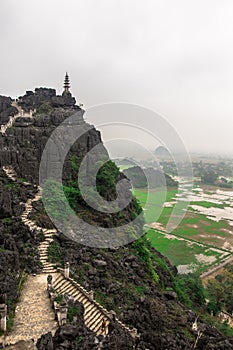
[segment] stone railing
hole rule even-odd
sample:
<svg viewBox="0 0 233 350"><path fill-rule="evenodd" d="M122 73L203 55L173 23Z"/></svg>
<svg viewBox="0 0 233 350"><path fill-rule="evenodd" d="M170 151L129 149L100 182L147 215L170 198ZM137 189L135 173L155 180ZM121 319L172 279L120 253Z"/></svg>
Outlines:
<svg viewBox="0 0 233 350"><path fill-rule="evenodd" d="M4 332L5 333L7 329L7 322L6 324L7 318L7 305L5 304L0 304L0 330Z"/></svg>
<svg viewBox="0 0 233 350"><path fill-rule="evenodd" d="M57 272L58 272L64 276L64 278L72 284L74 288L84 295L86 299L90 302L95 305L96 308L98 308L104 318L104 315L109 321L110 322L114 321L115 324L122 328L134 338L138 338L139 336L136 328L130 328L127 326L116 317L116 313L115 312L111 310L111 311L106 310L105 308L94 299L94 293L91 289L90 293L77 282L72 278L68 275L70 274L69 263L65 263L65 269L57 268ZM52 286L51 284L48 288L49 288L53 287ZM52 298L54 297L53 295Z"/></svg>

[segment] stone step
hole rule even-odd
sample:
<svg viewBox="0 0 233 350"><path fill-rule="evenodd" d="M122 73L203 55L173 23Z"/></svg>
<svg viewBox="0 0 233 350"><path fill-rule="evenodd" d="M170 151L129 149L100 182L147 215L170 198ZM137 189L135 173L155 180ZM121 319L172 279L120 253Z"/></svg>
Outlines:
<svg viewBox="0 0 233 350"><path fill-rule="evenodd" d="M100 313L99 309L95 306L95 304L93 304L93 306L90 308L89 309L87 312L85 308L84 319L87 321L91 318L93 314L98 313Z"/></svg>
<svg viewBox="0 0 233 350"><path fill-rule="evenodd" d="M93 329L100 323L102 323L104 317L103 317L101 313L97 310L98 311L94 311L89 317L90 318L85 319L85 315L84 314L84 318L86 326L92 330Z"/></svg>
<svg viewBox="0 0 233 350"><path fill-rule="evenodd" d="M92 306L93 302L92 303L89 299L85 299L83 303L83 304L86 310L91 304Z"/></svg>
<svg viewBox="0 0 233 350"><path fill-rule="evenodd" d="M40 261L43 261L47 263L48 262L48 258L46 254L45 256L40 256ZM50 263L51 263L51 262L50 261Z"/></svg>
<svg viewBox="0 0 233 350"><path fill-rule="evenodd" d="M74 288L73 289L71 292L71 294L72 294L75 299L76 297L76 299L78 302L80 298L81 300L82 294L79 290L78 290Z"/></svg>
<svg viewBox="0 0 233 350"><path fill-rule="evenodd" d="M56 233L47 233L43 231L43 233L46 239L53 239L53 238L55 234Z"/></svg>
<svg viewBox="0 0 233 350"><path fill-rule="evenodd" d="M39 254L41 258L46 258L47 259L48 258L48 254L47 249L44 251L39 251Z"/></svg>
<svg viewBox="0 0 233 350"><path fill-rule="evenodd" d="M43 265L43 269L47 269L54 268L56 267L54 265L49 263L44 263L47 265Z"/></svg>
<svg viewBox="0 0 233 350"><path fill-rule="evenodd" d="M50 268L46 268L42 269L42 273L47 273L48 274L57 272L56 271L56 269L52 267Z"/></svg>
<svg viewBox="0 0 233 350"><path fill-rule="evenodd" d="M85 295L81 293L81 295L80 295L76 298L74 299L84 304L86 303L84 302L88 300L86 296Z"/></svg>
<svg viewBox="0 0 233 350"><path fill-rule="evenodd" d="M108 321L106 321L106 334L103 330L102 332L102 323L103 319L102 318L101 322L95 324L97 325L93 327L92 331L96 334L98 335L96 336L101 336L99 335L106 336L108 333L108 326L110 322Z"/></svg>
<svg viewBox="0 0 233 350"><path fill-rule="evenodd" d="M62 283L59 284L55 287L54 287L59 293L63 293L63 292L70 284L68 281L64 280L63 279Z"/></svg>
<svg viewBox="0 0 233 350"><path fill-rule="evenodd" d="M56 269L44 270L43 268L42 273L45 274L52 274L57 272L57 270Z"/></svg>
<svg viewBox="0 0 233 350"><path fill-rule="evenodd" d="M55 267L52 265L48 266L43 266L43 271L55 270Z"/></svg>
<svg viewBox="0 0 233 350"><path fill-rule="evenodd" d="M45 237L45 238L41 243L41 244L45 243L46 244L50 244L53 240L53 238L51 237Z"/></svg>
<svg viewBox="0 0 233 350"><path fill-rule="evenodd" d="M56 290L58 284L63 280L64 280L64 278L62 274L59 274L57 278L55 280L53 284L53 286Z"/></svg>
<svg viewBox="0 0 233 350"><path fill-rule="evenodd" d="M55 229L43 229L44 232L49 233L57 233L57 230Z"/></svg>
<svg viewBox="0 0 233 350"><path fill-rule="evenodd" d="M45 273L46 272L50 272L51 271L56 272L57 271L54 266L46 266L48 267L43 267L42 271Z"/></svg>
<svg viewBox="0 0 233 350"><path fill-rule="evenodd" d="M47 249L50 244L49 242L44 242L40 244L38 248L41 249Z"/></svg>
<svg viewBox="0 0 233 350"><path fill-rule="evenodd" d="M48 253L47 250L43 251L40 251L39 249L39 253L40 257L47 258L48 257Z"/></svg>
<svg viewBox="0 0 233 350"><path fill-rule="evenodd" d="M72 285L73 284L70 284L68 285L63 289L63 293L67 293L72 295L74 298L76 291Z"/></svg>
<svg viewBox="0 0 233 350"><path fill-rule="evenodd" d="M46 262L44 262L43 265L44 268L49 267L54 267L54 265L50 263Z"/></svg>
<svg viewBox="0 0 233 350"><path fill-rule="evenodd" d="M84 318L88 319L88 315L89 317L90 313L92 313L96 310L96 306L93 304L90 305L86 308L84 305L85 310L84 314Z"/></svg>

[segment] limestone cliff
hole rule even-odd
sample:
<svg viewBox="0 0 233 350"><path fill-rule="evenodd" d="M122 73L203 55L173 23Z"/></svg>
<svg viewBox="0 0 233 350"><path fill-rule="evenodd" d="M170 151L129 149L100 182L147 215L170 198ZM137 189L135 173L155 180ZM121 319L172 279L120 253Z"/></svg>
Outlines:
<svg viewBox="0 0 233 350"><path fill-rule="evenodd" d="M37 348L42 350L55 349L114 349L163 350L193 349L198 335L192 327L197 315L192 311L187 309L178 299L175 286L176 270L163 256L150 247L147 239L141 239L118 249L98 249L76 244L59 232L50 245L49 260L61 268L65 261L69 261L74 278L85 288L94 291L94 297L108 310L113 309L119 319L127 325L137 329L140 337L134 339L112 322L108 337L97 336L86 327L83 321L83 315L81 311L78 317L69 324L58 329L54 337L50 334L45 335L37 342ZM0 302L7 302L12 319L14 307L21 289L25 273L38 273L41 269L37 248L40 242L44 240L42 230L30 230L21 219L27 200L34 197L37 189L40 159L46 143L53 131L72 114L76 113L76 122L86 133L72 147L64 165L63 178L65 184L75 183L78 168L72 167L72 159L80 159L96 145L101 144L101 153L108 157L107 151L102 144L100 133L93 127L89 128L83 117L83 112L71 95L57 96L54 89L40 88L33 92L29 91L16 102L8 97L0 96L0 121L3 126L0 136L0 164L2 169L0 173L0 286ZM73 207L82 217L93 224L96 234L99 235L98 226L111 227L131 220L138 208L134 200L118 215L101 215L87 206L79 196ZM199 320L202 335L195 348L204 350L233 349L233 339L225 337L214 328ZM107 184L107 179L112 177L111 168L117 171L113 180L117 181L123 177L112 165L99 181L99 190L108 201L115 197L113 183ZM29 218L41 227L52 228L53 226L45 212L41 201L32 204L33 209ZM92 165L98 158L97 152L92 159ZM14 179L11 178L10 166L14 173ZM84 237L86 232L84 228L80 227ZM137 229L142 230L142 221ZM129 189L123 194L127 197Z"/></svg>

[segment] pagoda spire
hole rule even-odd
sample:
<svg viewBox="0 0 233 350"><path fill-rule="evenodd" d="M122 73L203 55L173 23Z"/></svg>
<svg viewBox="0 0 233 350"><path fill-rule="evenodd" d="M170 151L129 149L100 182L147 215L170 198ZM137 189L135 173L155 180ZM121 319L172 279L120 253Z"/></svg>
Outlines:
<svg viewBox="0 0 233 350"><path fill-rule="evenodd" d="M70 81L68 73L66 72L65 78L64 81L64 92L62 93L70 93L69 88L70 90Z"/></svg>

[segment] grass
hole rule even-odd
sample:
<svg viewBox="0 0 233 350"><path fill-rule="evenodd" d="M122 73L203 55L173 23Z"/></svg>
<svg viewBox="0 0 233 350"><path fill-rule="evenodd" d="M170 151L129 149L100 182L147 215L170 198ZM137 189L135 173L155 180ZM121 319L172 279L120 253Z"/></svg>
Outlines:
<svg viewBox="0 0 233 350"><path fill-rule="evenodd" d="M143 208L147 202L144 214L146 223L152 223L156 221L160 222L164 224L168 221L172 208L162 208L163 203L166 201L170 202L175 196L177 192L177 188L172 188L172 187L167 189L167 193L165 188L160 188L148 190L146 189L134 189L134 194L139 201ZM164 218L164 222L161 222L161 218ZM165 220L166 216L167 220ZM148 204L147 201L148 199Z"/></svg>
<svg viewBox="0 0 233 350"><path fill-rule="evenodd" d="M200 272L205 271L212 263L200 263L197 259L196 255L202 254L207 257L213 256L215 259L214 263L215 263L221 260L224 252L217 252L210 247L202 246L195 242L188 242L177 237L172 238L168 238L163 234L155 230L150 229L147 234L147 238L149 238L153 247L167 257L175 266L182 265L195 265L196 269L200 270Z"/></svg>
<svg viewBox="0 0 233 350"><path fill-rule="evenodd" d="M119 171L123 171L132 167L136 165L131 164L133 165L121 165L117 167L121 170Z"/></svg>
<svg viewBox="0 0 233 350"><path fill-rule="evenodd" d="M198 213L190 209L186 214L177 228L172 233L175 237L172 239L168 238L161 232L154 230L149 230L147 235L155 249L165 255L175 265L194 265L197 270L201 272L206 270L212 265L221 261L226 251L223 245L226 240L233 244L233 236L227 230L232 231L232 227L224 220L217 222L207 218L204 214ZM157 222L162 224L165 228L170 218L174 207L161 207L164 201L171 202L176 195L177 188L168 188L166 194L166 189L161 189L149 190L149 200L144 211L145 220L147 224ZM143 208L147 200L147 189L134 189L134 194L137 198ZM212 207L224 208L225 204L219 204L203 201L193 202L191 204L199 205L207 208ZM213 256L216 261L209 263L202 263L198 261L196 255L200 254L207 257ZM216 248L222 250L215 251ZM184 240L178 239L183 237Z"/></svg>
<svg viewBox="0 0 233 350"><path fill-rule="evenodd" d="M189 203L192 205L196 205L201 206L206 208L210 208L214 207L215 208L219 208L224 209L222 208L226 207L226 204L219 204L211 202L203 201L197 201Z"/></svg>

